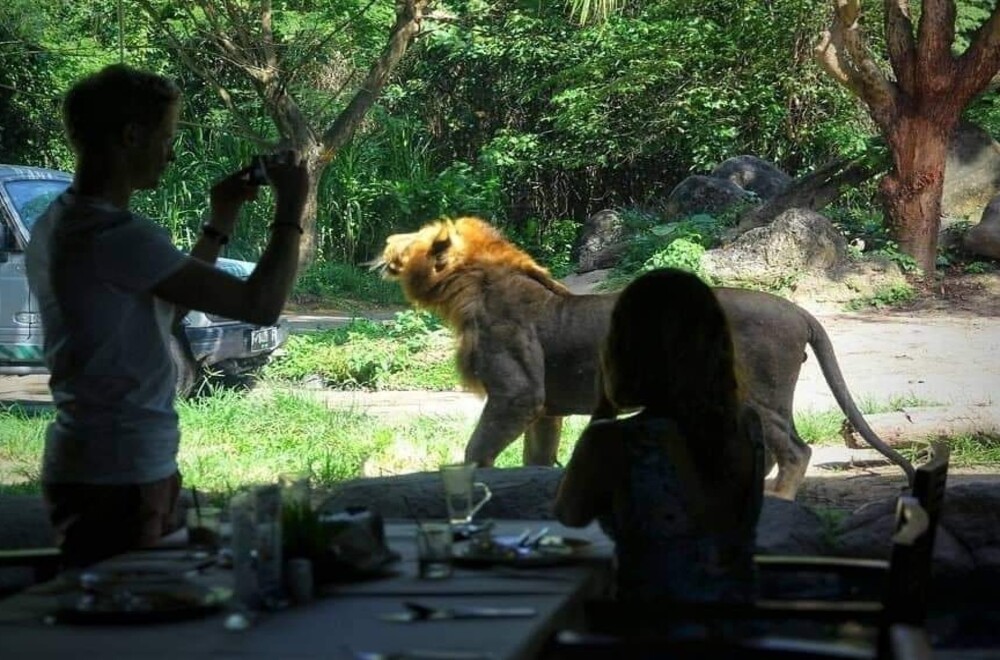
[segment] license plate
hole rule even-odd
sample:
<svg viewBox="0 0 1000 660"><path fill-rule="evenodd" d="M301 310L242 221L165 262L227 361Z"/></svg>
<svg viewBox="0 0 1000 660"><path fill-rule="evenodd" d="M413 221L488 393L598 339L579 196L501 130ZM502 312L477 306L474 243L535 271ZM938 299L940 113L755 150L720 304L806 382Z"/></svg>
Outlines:
<svg viewBox="0 0 1000 660"><path fill-rule="evenodd" d="M256 351L265 350L273 348L277 345L277 328L264 328L251 331L250 338L250 351Z"/></svg>

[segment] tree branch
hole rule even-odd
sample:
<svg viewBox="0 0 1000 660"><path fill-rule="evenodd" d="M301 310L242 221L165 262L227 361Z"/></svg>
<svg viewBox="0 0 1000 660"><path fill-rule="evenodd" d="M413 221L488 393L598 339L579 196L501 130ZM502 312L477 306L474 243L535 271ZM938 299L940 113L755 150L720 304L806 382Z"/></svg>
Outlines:
<svg viewBox="0 0 1000 660"><path fill-rule="evenodd" d="M254 131L246 115L242 113L233 101L232 94L209 70L202 67L188 54L187 49L179 37L173 32L168 22L159 20L158 14L149 0L137 0L139 5L160 29L170 45L172 49L189 69L212 86L230 112L245 137L258 145L268 145L267 141Z"/></svg>
<svg viewBox="0 0 1000 660"><path fill-rule="evenodd" d="M916 46L913 34L913 24L910 16L908 0L885 0L884 6L886 39L890 61L900 88L906 95L913 96L915 92L915 72Z"/></svg>
<svg viewBox="0 0 1000 660"><path fill-rule="evenodd" d="M814 50L817 61L824 70L839 83L858 97L862 95L861 88L856 82L859 76L858 72L840 55L843 51L842 44L838 45L834 41L834 36L829 29L821 33L821 38Z"/></svg>
<svg viewBox="0 0 1000 660"><path fill-rule="evenodd" d="M369 0L368 3L352 16L348 17L345 21L309 47L301 59L301 61L308 61L312 58L322 49L338 34L375 4L376 0ZM287 84L291 84L298 72L304 70L304 67L299 67L289 74L287 80Z"/></svg>
<svg viewBox="0 0 1000 660"><path fill-rule="evenodd" d="M917 60L917 78L921 80L921 87L936 94L949 94L954 80L954 63L951 53L951 47L954 40L956 12L954 0L922 0L922 14L919 22L917 39L920 56Z"/></svg>
<svg viewBox="0 0 1000 660"><path fill-rule="evenodd" d="M211 42L215 44L218 50L235 61L239 61L239 48L227 37L227 31L222 27L214 7L210 1L200 0L196 3L202 10L211 29L202 33ZM184 6L192 25L198 26L198 19L191 10L189 6Z"/></svg>
<svg viewBox="0 0 1000 660"><path fill-rule="evenodd" d="M244 15L239 7L229 0L221 0L222 7L225 12L227 17L227 21L230 31L234 33L240 50L246 55L256 54L255 52L259 45L247 29L248 21L248 16ZM259 58L254 57L252 58L248 57L249 62L259 63ZM225 32L219 32L220 35L225 35ZM214 0L207 0L210 3Z"/></svg>
<svg viewBox="0 0 1000 660"><path fill-rule="evenodd" d="M272 21L272 6L270 0L263 0L261 7L261 19L262 39L264 54L264 62L267 68L273 70L278 70L278 59L274 45L274 37Z"/></svg>
<svg viewBox="0 0 1000 660"><path fill-rule="evenodd" d="M365 79L348 105L323 133L322 142L326 158L332 158L350 139L356 131L364 116L384 87L391 72L404 55L413 37L419 32L423 16L423 12L429 0L404 0L396 4L396 21L391 29L388 42L379 57L372 65Z"/></svg>
<svg viewBox="0 0 1000 660"><path fill-rule="evenodd" d="M894 84L888 81L871 56L862 36L858 22L860 11L859 0L833 0L835 10L833 24L823 34L815 52L821 66L863 100L869 108L870 114L879 126L885 128L891 125L895 116L898 91Z"/></svg>
<svg viewBox="0 0 1000 660"><path fill-rule="evenodd" d="M958 60L955 73L956 79L955 92L959 97L967 102L983 90L997 72L1000 55L1000 3L993 10L989 18L976 32L969 47Z"/></svg>

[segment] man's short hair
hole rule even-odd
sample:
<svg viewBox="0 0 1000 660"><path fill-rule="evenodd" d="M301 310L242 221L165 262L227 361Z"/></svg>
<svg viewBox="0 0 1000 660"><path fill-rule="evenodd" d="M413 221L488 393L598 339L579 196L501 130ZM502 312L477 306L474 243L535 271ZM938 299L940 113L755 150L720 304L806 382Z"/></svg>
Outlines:
<svg viewBox="0 0 1000 660"><path fill-rule="evenodd" d="M74 150L78 152L108 146L120 137L122 131L130 122L145 126L156 126L162 121L170 107L179 100L181 93L177 85L169 78L116 63L80 80L70 88L63 100L63 119L68 138Z"/></svg>

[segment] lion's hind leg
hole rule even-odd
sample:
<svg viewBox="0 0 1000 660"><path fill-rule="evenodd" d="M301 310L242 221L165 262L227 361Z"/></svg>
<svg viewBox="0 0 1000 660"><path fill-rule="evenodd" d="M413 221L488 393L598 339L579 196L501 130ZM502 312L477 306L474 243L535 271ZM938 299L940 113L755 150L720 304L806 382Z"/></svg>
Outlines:
<svg viewBox="0 0 1000 660"><path fill-rule="evenodd" d="M773 496L788 500L794 500L798 490L804 480L812 452L808 445L800 438L791 419L773 410L759 410L761 414L764 434L764 443L767 451L774 459L778 467L777 478L766 488Z"/></svg>
<svg viewBox="0 0 1000 660"><path fill-rule="evenodd" d="M466 446L465 461L474 462L483 467L490 467L494 465L497 456L531 426L533 420L539 417L543 405L540 397L528 396L514 397L492 396L488 395L483 411L472 435Z"/></svg>
<svg viewBox="0 0 1000 660"><path fill-rule="evenodd" d="M525 431L523 453L523 465L538 465L551 466L556 463L561 434L563 418L558 416L542 416L529 424Z"/></svg>

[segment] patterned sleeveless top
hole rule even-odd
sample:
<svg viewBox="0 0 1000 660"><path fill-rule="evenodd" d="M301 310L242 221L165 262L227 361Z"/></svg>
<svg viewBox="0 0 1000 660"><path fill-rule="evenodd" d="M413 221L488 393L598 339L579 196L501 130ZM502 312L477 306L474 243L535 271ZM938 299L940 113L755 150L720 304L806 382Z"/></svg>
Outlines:
<svg viewBox="0 0 1000 660"><path fill-rule="evenodd" d="M753 597L755 586L753 559L757 510L748 504L746 515L755 518L739 529L719 534L706 534L699 529L690 511L699 504L696 495L682 482L677 468L663 447L663 437L681 437L674 421L663 418L644 417L640 414L614 423L621 424L625 445L626 477L615 497L612 513L598 517L602 528L616 543L617 598L627 600L677 599L691 601L746 601Z"/></svg>

